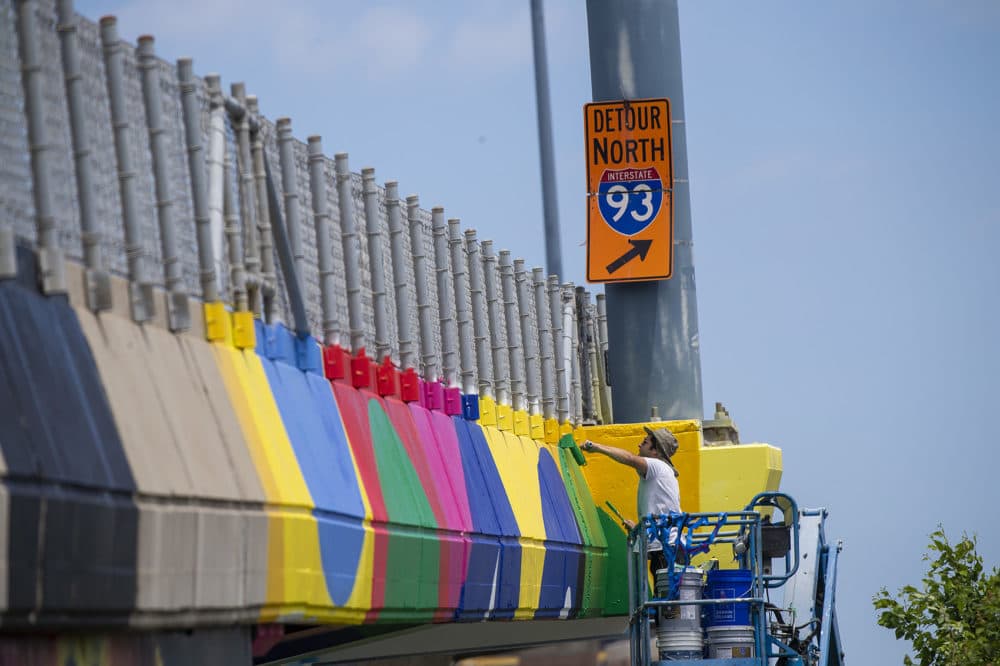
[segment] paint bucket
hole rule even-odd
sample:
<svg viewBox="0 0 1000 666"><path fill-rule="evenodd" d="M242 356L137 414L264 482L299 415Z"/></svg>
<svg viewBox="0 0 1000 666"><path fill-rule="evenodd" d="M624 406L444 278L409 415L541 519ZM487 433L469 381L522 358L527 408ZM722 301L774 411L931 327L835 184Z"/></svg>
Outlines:
<svg viewBox="0 0 1000 666"><path fill-rule="evenodd" d="M657 631L657 645L660 661L673 661L693 659L702 659L704 654L702 633L700 629L679 629L661 626Z"/></svg>
<svg viewBox="0 0 1000 666"><path fill-rule="evenodd" d="M750 626L716 626L707 628L708 644L708 659L721 659L754 658L755 654L754 627Z"/></svg>
<svg viewBox="0 0 1000 666"><path fill-rule="evenodd" d="M675 629L701 630L701 608L697 605L663 606L660 611L660 626ZM675 565L675 571L679 573L678 600L683 601L700 600L702 596L703 582L703 571L697 568ZM656 589L658 597L666 598L669 593L669 569L661 569L656 572Z"/></svg>
<svg viewBox="0 0 1000 666"><path fill-rule="evenodd" d="M712 599L743 598L750 596L752 585L752 571L743 569L726 570L714 569L708 572L705 590L706 598ZM706 626L745 626L750 625L750 602L723 604L711 604L706 607Z"/></svg>

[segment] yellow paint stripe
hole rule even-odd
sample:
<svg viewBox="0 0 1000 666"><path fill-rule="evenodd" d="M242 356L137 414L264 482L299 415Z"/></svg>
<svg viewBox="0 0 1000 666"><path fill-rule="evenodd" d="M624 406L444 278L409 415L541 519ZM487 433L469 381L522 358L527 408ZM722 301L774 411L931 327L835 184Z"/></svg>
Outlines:
<svg viewBox="0 0 1000 666"><path fill-rule="evenodd" d="M269 522L267 604L261 611L261 621L284 619L303 619L330 620L344 614L335 610L326 587L319 547L318 525L311 513L315 506L300 470L260 360L253 350L237 350L229 344L213 343L218 366L267 497Z"/></svg>

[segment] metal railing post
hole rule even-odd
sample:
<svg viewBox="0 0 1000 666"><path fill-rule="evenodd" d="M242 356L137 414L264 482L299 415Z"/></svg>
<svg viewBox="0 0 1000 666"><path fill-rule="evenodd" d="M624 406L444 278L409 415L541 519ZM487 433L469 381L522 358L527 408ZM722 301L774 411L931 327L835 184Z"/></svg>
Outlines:
<svg viewBox="0 0 1000 666"><path fill-rule="evenodd" d="M410 324L410 312L411 304L409 295L407 270L408 262L405 251L404 225L398 191L398 182L388 180L385 185L385 192L390 238L390 246L396 311L400 365L402 369L416 368L416 352L412 328Z"/></svg>
<svg viewBox="0 0 1000 666"><path fill-rule="evenodd" d="M389 331L389 317L383 254L382 233L378 198L379 194L375 179L375 169L368 167L362 169L363 191L368 255L375 329L375 345L374 358L380 362L386 357L391 357L391 351Z"/></svg>
<svg viewBox="0 0 1000 666"><path fill-rule="evenodd" d="M240 81L230 85L231 94L245 110L238 119L234 119L237 151L237 170L239 190L239 207L242 224L243 260L245 271L245 284L247 292L248 309L255 313L261 313L260 290L261 283L256 208L251 151L250 130L251 121L244 84Z"/></svg>
<svg viewBox="0 0 1000 666"><path fill-rule="evenodd" d="M407 198L407 209L411 243L411 251L414 268L414 279L416 287L420 345L421 377L428 382L436 381L439 377L438 355L434 347L431 306L428 293L425 244L423 233L423 224L419 215L419 197L410 194Z"/></svg>
<svg viewBox="0 0 1000 666"><path fill-rule="evenodd" d="M170 191L165 130L164 131L159 70L159 61L155 56L153 36L143 35L138 40L137 54L139 65L149 139L149 146L152 159L157 214L159 226L166 296L168 328L174 332L190 328L187 294L184 291L179 253L177 247L176 226L173 214L173 199Z"/></svg>
<svg viewBox="0 0 1000 666"><path fill-rule="evenodd" d="M340 340L340 333L336 318L335 301L336 286L334 273L331 234L331 222L328 205L324 167L325 158L323 152L321 136L313 135L308 138L308 157L312 203L316 240L318 264L323 343L327 345L337 344Z"/></svg>
<svg viewBox="0 0 1000 666"><path fill-rule="evenodd" d="M356 353L366 346L364 323L361 295L360 252L360 241L357 230L354 201L351 184L352 180L347 153L337 153L335 157L335 167L341 230L341 237L345 267L346 287L347 292L351 350Z"/></svg>
<svg viewBox="0 0 1000 666"><path fill-rule="evenodd" d="M533 332L535 311L529 302L532 294L524 259L516 259L514 263L514 270L516 293L520 323L520 329L525 371L527 409L530 415L535 416L541 414L540 395L540 374L537 336Z"/></svg>
<svg viewBox="0 0 1000 666"><path fill-rule="evenodd" d="M302 241L302 233L296 167L295 163L291 119L287 117L277 118L276 124L284 208L285 227L293 259L294 269L302 286L304 278L305 262Z"/></svg>
<svg viewBox="0 0 1000 666"><path fill-rule="evenodd" d="M459 219L448 219L450 255L456 308L457 331L459 344L461 387L463 394L470 395L478 393L474 336L473 314L466 296L470 289L469 271L465 245Z"/></svg>
<svg viewBox="0 0 1000 666"><path fill-rule="evenodd" d="M469 276L469 285L477 371L478 369L478 388L480 396L495 400L493 358L491 352L490 326L484 282L484 270L482 257L476 231L471 229L465 231L465 238Z"/></svg>
<svg viewBox="0 0 1000 666"><path fill-rule="evenodd" d="M440 325L441 345L442 374L447 387L458 387L458 359L457 328L455 320L455 295L451 277L451 269L448 242L448 230L443 207L433 207L432 212L432 231L433 235L439 324Z"/></svg>
<svg viewBox="0 0 1000 666"><path fill-rule="evenodd" d="M112 305L109 276L100 243L101 237L96 218L91 145L86 119L83 82L81 73L78 38L78 20L73 7L73 0L58 0L57 4L59 33L68 111L72 141L83 254L86 268L84 276L85 297L88 309L94 312L111 309Z"/></svg>
<svg viewBox="0 0 1000 666"><path fill-rule="evenodd" d="M134 169L132 163L129 139L130 126L127 116L123 86L123 56L115 17L105 16L100 21L100 32L105 63L105 70L118 171L129 278L131 316L137 323L151 319L154 313L152 298L152 287L149 283L146 275L139 223Z"/></svg>
<svg viewBox="0 0 1000 666"><path fill-rule="evenodd" d="M539 349L541 382L541 406L544 419L548 420L556 417L555 363L553 349L553 342L551 326L551 317L544 269L540 267L535 267L532 272L535 301L535 316L537 323L537 337Z"/></svg>
<svg viewBox="0 0 1000 666"><path fill-rule="evenodd" d="M555 371L556 417L560 423L568 422L570 413L570 381L567 371L565 349L565 342L563 334L563 307L562 288L557 275L550 275L547 280L550 314L552 342L554 351Z"/></svg>
<svg viewBox="0 0 1000 666"><path fill-rule="evenodd" d="M190 57L177 60L177 70L180 87L185 129L185 139L192 194L193 207L196 226L199 261L199 275L204 303L211 303L219 301L219 295L213 256L204 155L202 141L200 113L200 104L195 91L195 80Z"/></svg>
<svg viewBox="0 0 1000 666"><path fill-rule="evenodd" d="M493 241L484 239L481 244L481 251L483 259L483 273L489 323L490 341L493 375L493 382L497 405L511 405L510 381L510 358L508 350L502 343L500 333L504 328L503 319L504 315L497 284L498 272L496 264L497 260L493 250Z"/></svg>
<svg viewBox="0 0 1000 666"><path fill-rule="evenodd" d="M525 394L525 360L521 337L517 298L516 294L513 263L511 259L511 253L507 250L501 250L499 263L507 339L507 352L509 356L511 388L511 406L516 411L526 411L527 405Z"/></svg>

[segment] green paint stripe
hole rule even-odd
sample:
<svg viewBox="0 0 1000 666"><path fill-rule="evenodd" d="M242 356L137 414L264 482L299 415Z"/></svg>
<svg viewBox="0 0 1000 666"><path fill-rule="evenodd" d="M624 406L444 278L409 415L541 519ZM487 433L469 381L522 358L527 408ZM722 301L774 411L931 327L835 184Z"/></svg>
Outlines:
<svg viewBox="0 0 1000 666"><path fill-rule="evenodd" d="M418 611L405 613L406 619L430 619L438 604L438 590L440 547L436 532L438 526L429 501L403 444L379 402L373 398L368 404L369 420L381 487L390 523L399 527L391 527L387 559L385 595L385 612L380 613L380 618L391 619L397 610Z"/></svg>

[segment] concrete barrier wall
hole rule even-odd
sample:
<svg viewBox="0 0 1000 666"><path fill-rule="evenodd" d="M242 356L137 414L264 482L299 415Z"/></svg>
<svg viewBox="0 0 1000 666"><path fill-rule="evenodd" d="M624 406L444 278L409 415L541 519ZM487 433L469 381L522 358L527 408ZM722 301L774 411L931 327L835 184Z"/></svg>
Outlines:
<svg viewBox="0 0 1000 666"><path fill-rule="evenodd" d="M256 323L254 347L238 348L231 335L209 343L202 319L188 333L172 334L156 323L134 324L122 307L95 314L83 307L82 269L71 264L69 297L38 294L33 251L22 247L19 279L0 282L0 435L5 571L0 622L7 626L79 624L89 618L136 626L177 626L207 621L360 623L565 618L598 612L605 543L593 537L595 509L573 459L557 446L353 386L324 377L320 345L311 338L298 338L280 324ZM124 281L114 279L116 303L127 303Z"/></svg>

